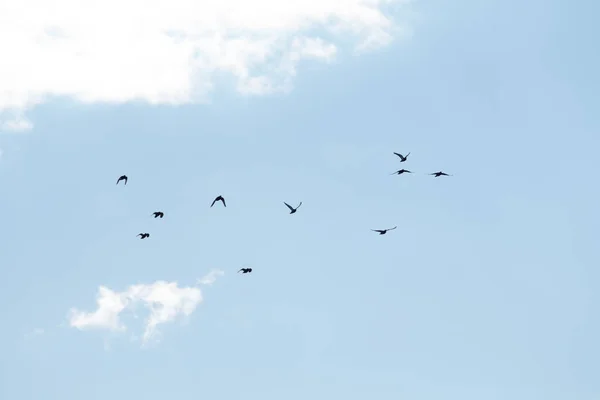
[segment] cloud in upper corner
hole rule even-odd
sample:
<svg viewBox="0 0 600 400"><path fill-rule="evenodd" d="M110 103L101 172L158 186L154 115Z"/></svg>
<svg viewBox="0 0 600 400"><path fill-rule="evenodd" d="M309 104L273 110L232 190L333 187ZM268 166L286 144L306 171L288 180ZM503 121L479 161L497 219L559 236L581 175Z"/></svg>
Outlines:
<svg viewBox="0 0 600 400"><path fill-rule="evenodd" d="M146 344L150 340L156 338L159 333L157 329L159 325L174 321L179 318L191 315L203 299L200 289L196 287L179 287L176 282L157 281L151 284L138 284L130 286L122 292L114 291L104 286L100 286L97 296L97 309L92 312L81 311L75 308L71 309L68 317L70 326L82 330L105 330L115 332L125 332L127 328L119 317L126 311L133 312L137 305L142 304L150 311L146 320L142 337L142 343ZM211 279L213 283L220 271L212 271L204 279Z"/></svg>
<svg viewBox="0 0 600 400"><path fill-rule="evenodd" d="M360 51L387 45L403 27L396 24L387 11L393 4L404 5L413 0L202 0L107 0L100 2L89 0L22 0L0 2L0 46L3 56L0 65L0 112L20 113L54 96L62 96L86 103L116 103L143 101L152 104L181 104L200 100L213 89L216 77L225 72L233 76L238 93L255 95L289 91L300 59L328 61L335 57L340 43L353 42ZM18 120L5 122L4 129L28 129L31 125Z"/></svg>

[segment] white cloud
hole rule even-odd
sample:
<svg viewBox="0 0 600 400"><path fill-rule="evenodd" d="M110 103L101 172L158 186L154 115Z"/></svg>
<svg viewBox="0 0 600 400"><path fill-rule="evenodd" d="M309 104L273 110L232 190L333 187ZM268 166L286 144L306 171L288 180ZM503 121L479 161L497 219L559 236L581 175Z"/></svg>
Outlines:
<svg viewBox="0 0 600 400"><path fill-rule="evenodd" d="M31 130L33 126L31 122L26 119L21 115L5 120L0 122L0 130L7 131L19 132Z"/></svg>
<svg viewBox="0 0 600 400"><path fill-rule="evenodd" d="M197 282L199 284L208 285L212 285L216 280L219 276L223 276L225 271L214 269L202 278L198 279Z"/></svg>
<svg viewBox="0 0 600 400"><path fill-rule="evenodd" d="M25 339L29 339L33 337L45 335L45 329L40 328L36 328L29 332L24 335Z"/></svg>
<svg viewBox="0 0 600 400"><path fill-rule="evenodd" d="M362 51L388 44L399 29L385 11L393 3L404 5L408 0L156 0L22 0L0 2L0 46L3 56L0 65L0 112L18 114L54 96L65 96L85 103L145 101L151 104L180 104L200 100L213 88L216 78L222 71L232 74L240 93L253 95L290 90L299 60L309 58L327 61L332 59L338 51L336 43L354 41L358 50ZM18 118L5 124L2 128L30 128L26 121Z"/></svg>
<svg viewBox="0 0 600 400"><path fill-rule="evenodd" d="M117 292L100 285L97 297L97 309L91 313L72 309L69 314L69 325L80 330L93 329L100 329L115 332L122 332L127 329L120 319L121 314L126 310L132 311L137 304L143 304L150 312L145 322L145 326L141 342L146 343L151 339L156 338L158 325L174 321L179 317L188 317L203 300L201 290L196 287L179 287L176 282L157 281L151 284L140 284L132 285L122 292ZM212 270L203 280L212 284L218 275L223 275L222 271Z"/></svg>

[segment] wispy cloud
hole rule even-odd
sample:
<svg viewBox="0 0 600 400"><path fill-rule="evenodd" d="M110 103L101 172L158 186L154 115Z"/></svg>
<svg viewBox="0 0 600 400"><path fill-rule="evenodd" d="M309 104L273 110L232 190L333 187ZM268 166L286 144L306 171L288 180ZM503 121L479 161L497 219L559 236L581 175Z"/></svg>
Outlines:
<svg viewBox="0 0 600 400"><path fill-rule="evenodd" d="M224 271L216 269L212 269L208 274L201 278L197 280L198 285L199 284L208 285L212 285L216 280L219 276L223 276L224 275Z"/></svg>
<svg viewBox="0 0 600 400"><path fill-rule="evenodd" d="M25 119L22 115L18 115L3 121L0 120L0 131L4 131L21 132L31 130L33 126L31 122ZM0 93L1 96L1 90Z"/></svg>
<svg viewBox="0 0 600 400"><path fill-rule="evenodd" d="M71 309L68 317L70 326L82 330L96 329L114 332L124 332L127 328L120 319L123 312L132 311L138 304L142 304L149 310L149 314L144 323L144 329L141 339L144 345L152 339L156 339L159 325L174 321L179 318L191 315L203 299L201 291L198 287L179 287L176 282L157 281L151 284L140 284L132 285L122 292L114 291L104 286L100 286L97 295L97 309L92 312L81 311L75 308ZM224 273L218 270L214 270L199 281L214 283L218 276Z"/></svg>
<svg viewBox="0 0 600 400"><path fill-rule="evenodd" d="M27 339L38 336L41 336L45 334L45 329L40 328L36 328L31 331L26 333L24 336Z"/></svg>
<svg viewBox="0 0 600 400"><path fill-rule="evenodd" d="M89 0L22 0L0 3L0 46L3 50L3 59L0 65L0 111L10 111L16 115L54 96L64 96L86 103L144 101L151 104L181 104L203 99L214 87L216 77L227 71L235 80L237 89L242 94L257 95L290 90L299 60L310 59L328 61L337 55L339 44L353 41L355 48L363 51L387 45L400 28L386 11L392 3L403 5L411 0L203 0L107 0L100 2ZM24 120L17 120L4 124L7 129L27 129L32 126Z"/></svg>

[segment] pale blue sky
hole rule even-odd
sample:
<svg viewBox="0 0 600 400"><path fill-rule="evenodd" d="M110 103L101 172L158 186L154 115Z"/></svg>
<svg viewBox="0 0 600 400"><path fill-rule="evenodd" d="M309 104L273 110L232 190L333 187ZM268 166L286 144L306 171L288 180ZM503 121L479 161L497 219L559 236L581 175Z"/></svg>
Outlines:
<svg viewBox="0 0 600 400"><path fill-rule="evenodd" d="M335 64L302 63L290 94L244 98L223 89L213 94L211 104L151 107L141 104L83 106L66 100L43 104L27 114L36 126L32 132L0 135L1 226L0 337L0 398L8 400L189 399L508 400L590 400L600 398L599 256L595 248L600 224L597 153L600 148L598 105L600 54L597 49L599 4L594 1L419 0L414 5L412 36L366 56L339 55ZM93 312L98 285L121 291L133 284L166 280L189 286L214 267L226 271L211 287L202 287L204 301L185 323L164 324L160 344L144 350L128 336L67 328L66 315L71 307ZM208 207L217 194L225 195L228 208ZM398 229L382 237L369 230L396 225ZM424 175L441 169L455 176L437 179ZM412 152L406 164L400 165L393 152ZM131 179L126 187L114 185L118 176L125 173ZM401 165L418 173L390 177ZM304 205L291 216L282 202ZM249 276L234 273L247 264L255 269ZM159 208L167 214L162 221L148 215ZM140 323L125 318L132 330L141 331ZM153 236L139 241L135 234L147 231ZM36 327L46 330L43 335L31 335Z"/></svg>

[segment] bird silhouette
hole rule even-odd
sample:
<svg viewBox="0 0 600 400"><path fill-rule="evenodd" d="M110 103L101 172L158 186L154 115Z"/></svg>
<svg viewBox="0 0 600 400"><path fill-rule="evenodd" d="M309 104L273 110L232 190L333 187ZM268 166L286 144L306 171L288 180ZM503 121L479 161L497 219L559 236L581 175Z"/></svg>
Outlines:
<svg viewBox="0 0 600 400"><path fill-rule="evenodd" d="M141 239L144 239L149 237L151 235L148 233L141 233L135 236L140 236Z"/></svg>
<svg viewBox="0 0 600 400"><path fill-rule="evenodd" d="M383 235L387 233L389 231L393 230L397 228L397 226L395 226L395 227L387 229L379 230L373 230L372 228L372 231L377 232L381 235Z"/></svg>
<svg viewBox="0 0 600 400"><path fill-rule="evenodd" d="M404 173L411 173L413 172L405 169L401 169L391 174L392 175L400 175Z"/></svg>
<svg viewBox="0 0 600 400"><path fill-rule="evenodd" d="M298 206L295 208L294 208L287 203L285 201L284 203L290 210L290 214L292 214L296 213L297 209L302 205L302 202L300 202Z"/></svg>
<svg viewBox="0 0 600 400"><path fill-rule="evenodd" d="M241 272L244 274L249 273L253 272L252 271L252 268L243 268L239 270L238 273Z"/></svg>
<svg viewBox="0 0 600 400"><path fill-rule="evenodd" d="M446 176L453 176L451 175L450 175L441 171L439 171L434 173L428 174L433 176L435 177Z"/></svg>
<svg viewBox="0 0 600 400"><path fill-rule="evenodd" d="M216 203L214 202L221 201L223 204L225 208L226 206L225 199L220 195L216 197L213 201L210 207L214 207L212 206Z"/></svg>
<svg viewBox="0 0 600 400"><path fill-rule="evenodd" d="M116 183L118 185L120 181L124 181L124 185L126 185L128 180L128 177L125 175L123 175L119 177Z"/></svg>
<svg viewBox="0 0 600 400"><path fill-rule="evenodd" d="M398 156L400 158L400 162L405 162L410 154L410 152L404 156L402 154L394 152L394 154Z"/></svg>
<svg viewBox="0 0 600 400"><path fill-rule="evenodd" d="M158 211L153 213L154 217L155 218L159 217L162 218L164 217L164 213L160 211Z"/></svg>

